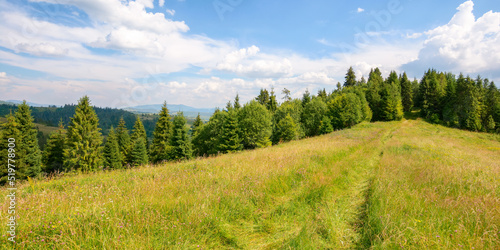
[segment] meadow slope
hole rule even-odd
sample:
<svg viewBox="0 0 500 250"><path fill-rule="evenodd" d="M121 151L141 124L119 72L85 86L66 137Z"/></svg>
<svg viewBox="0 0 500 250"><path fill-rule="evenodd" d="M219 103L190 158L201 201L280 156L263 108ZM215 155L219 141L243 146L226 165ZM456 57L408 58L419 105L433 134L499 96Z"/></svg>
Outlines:
<svg viewBox="0 0 500 250"><path fill-rule="evenodd" d="M420 120L405 120L400 122L376 123L362 123L353 128L317 137L261 149L179 163L169 163L159 166L64 177L52 180L36 180L18 185L16 211L18 216L17 249L236 249L364 249L368 248L443 249L500 249L500 141L497 135L462 131L429 124ZM6 237L8 201L6 188L0 188L3 199L0 207L1 249L12 248Z"/></svg>

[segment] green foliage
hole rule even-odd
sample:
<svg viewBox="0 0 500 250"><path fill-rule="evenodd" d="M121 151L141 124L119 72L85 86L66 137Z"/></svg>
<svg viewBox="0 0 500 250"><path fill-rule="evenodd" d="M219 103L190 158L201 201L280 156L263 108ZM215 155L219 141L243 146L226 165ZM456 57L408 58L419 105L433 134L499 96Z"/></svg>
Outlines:
<svg viewBox="0 0 500 250"><path fill-rule="evenodd" d="M224 120L223 120L220 134L217 136L219 137L218 141L217 150L221 153L235 152L242 150L243 146L241 143L241 140L239 136L239 131L238 120L236 111L228 111L227 113Z"/></svg>
<svg viewBox="0 0 500 250"><path fill-rule="evenodd" d="M190 159L192 156L192 150L191 143L188 136L188 132L186 126L187 121L182 112L180 112L174 117L173 126L173 131L171 143L172 148L171 159L173 160L177 160Z"/></svg>
<svg viewBox="0 0 500 250"><path fill-rule="evenodd" d="M148 142L146 132L142 122L139 116L137 116L133 129L133 131L131 135L131 139L132 141L136 141L139 138L143 138L146 144L146 148L148 146Z"/></svg>
<svg viewBox="0 0 500 250"><path fill-rule="evenodd" d="M302 101L297 99L293 99L295 100L285 102L279 106L279 107L276 111L273 116L273 131L272 140L273 144L278 143L280 139L278 135L277 124L288 115L292 118L296 126L297 134L298 138L302 138L305 136L303 126L302 128L301 118L303 111Z"/></svg>
<svg viewBox="0 0 500 250"><path fill-rule="evenodd" d="M237 94L234 101L234 105L233 105L235 110L239 110L241 107L241 105L239 99L239 95Z"/></svg>
<svg viewBox="0 0 500 250"><path fill-rule="evenodd" d="M371 70L368 81L367 85L368 87L366 95L366 98L373 113L373 117L372 120L377 121L382 120L382 114L381 105L382 99L380 93L383 86L383 79L380 71L377 67L375 70Z"/></svg>
<svg viewBox="0 0 500 250"><path fill-rule="evenodd" d="M475 131L479 131L482 129L481 112L481 105L479 97L480 94L473 80L469 77L465 78L461 73L457 81L457 110L460 127L469 130Z"/></svg>
<svg viewBox="0 0 500 250"><path fill-rule="evenodd" d="M302 114L302 123L304 124L305 134L307 136L315 136L320 134L319 132L321 121L327 110L327 106L324 102L322 98L315 98L308 103L307 103Z"/></svg>
<svg viewBox="0 0 500 250"><path fill-rule="evenodd" d="M18 147L19 144L22 144L22 138L21 134L19 130L19 124L13 114L9 114L7 117L7 122L2 125L2 130L0 134L1 143L0 144L0 159L3 165L0 169L0 184L4 184L9 180L8 173L8 165L7 167L9 153L15 153L14 158L10 158L15 161L16 170L14 178L19 179L26 179L26 171L19 167L26 166L25 161L25 151ZM9 146L8 148L9 139L13 137L15 146L14 148L15 152L8 152ZM14 179L10 179L11 181Z"/></svg>
<svg viewBox="0 0 500 250"><path fill-rule="evenodd" d="M16 139L17 143L16 150L17 151L23 152L24 160L18 163L17 164L17 168L25 175L29 177L35 177L41 174L42 170L42 155L39 146L37 136L38 132L34 126L33 119L30 108L24 100L23 103L19 105L17 110L15 113L15 117L18 124L20 135L20 140Z"/></svg>
<svg viewBox="0 0 500 250"><path fill-rule="evenodd" d="M271 145L270 137L272 133L272 120L271 113L261 104L255 101L251 101L244 105L242 109L238 113L238 121L241 132L241 137L243 145L245 149L249 149L266 147Z"/></svg>
<svg viewBox="0 0 500 250"><path fill-rule="evenodd" d="M130 155L130 151L132 146L130 136L124 120L125 119L121 118L118 126L116 132L117 141L119 146L120 154L121 152L122 165L124 165L128 162L126 158Z"/></svg>
<svg viewBox="0 0 500 250"><path fill-rule="evenodd" d="M111 127L106 142L104 146L103 153L104 167L107 167L111 169L119 169L123 167L122 163L123 161L122 156L118 143L118 139L113 127Z"/></svg>
<svg viewBox="0 0 500 250"><path fill-rule="evenodd" d="M63 168L64 164L64 150L66 138L66 132L63 125L61 120L59 128L56 132L51 133L46 145L45 150L43 153L42 161L45 166L44 172L48 173L57 172L61 172L65 169Z"/></svg>
<svg viewBox="0 0 500 250"><path fill-rule="evenodd" d="M289 141L298 139L299 134L298 127L294 120L290 115L291 114L287 114L286 117L280 120L276 127L276 133L275 138L276 138L278 142L287 142Z"/></svg>
<svg viewBox="0 0 500 250"><path fill-rule="evenodd" d="M403 109L404 112L411 112L411 111L413 107L413 91L412 84L408 79L406 72L400 77L401 90L401 94Z"/></svg>
<svg viewBox="0 0 500 250"><path fill-rule="evenodd" d="M150 150L151 162L156 163L169 159L169 156L172 150L170 143L173 131L173 126L169 112L165 101L159 114L159 118L156 124L155 130L153 134L153 140ZM198 122L202 122L198 113Z"/></svg>
<svg viewBox="0 0 500 250"><path fill-rule="evenodd" d="M270 93L269 102L268 102L266 107L269 111L274 112L276 111L278 104L277 102L275 93L273 88L272 88Z"/></svg>
<svg viewBox="0 0 500 250"><path fill-rule="evenodd" d="M265 106L266 107L268 107L269 99L269 91L268 93L267 89L260 89L260 93L259 94L255 99L258 103Z"/></svg>
<svg viewBox="0 0 500 250"><path fill-rule="evenodd" d="M137 137L133 142L133 143L131 151L130 162L132 166L138 166L147 164L149 160L147 152L146 143L143 137Z"/></svg>
<svg viewBox="0 0 500 250"><path fill-rule="evenodd" d="M312 98L310 93L307 88L303 94L302 101L302 105L304 108L306 104L311 101Z"/></svg>
<svg viewBox="0 0 500 250"><path fill-rule="evenodd" d="M357 82L356 79L355 73L352 67L350 67L347 72L345 78L344 87L351 87L355 86Z"/></svg>
<svg viewBox="0 0 500 250"><path fill-rule="evenodd" d="M102 161L101 156L102 147L101 149L102 139L100 131L98 127L99 120L94 110L90 105L89 97L85 96L80 99L74 115L71 120L67 130L67 135L66 146L64 150L64 164L66 169L71 170L76 170L86 172L95 171L100 165Z"/></svg>
<svg viewBox="0 0 500 250"><path fill-rule="evenodd" d="M334 131L334 128L333 128L331 119L327 116L324 116L321 122L320 129L320 134L326 134L330 133Z"/></svg>
<svg viewBox="0 0 500 250"><path fill-rule="evenodd" d="M352 93L343 93L336 96L333 100L328 103L328 116L331 117L331 123L334 129L341 129L351 127L363 121L363 115L361 103L359 98L356 94Z"/></svg>

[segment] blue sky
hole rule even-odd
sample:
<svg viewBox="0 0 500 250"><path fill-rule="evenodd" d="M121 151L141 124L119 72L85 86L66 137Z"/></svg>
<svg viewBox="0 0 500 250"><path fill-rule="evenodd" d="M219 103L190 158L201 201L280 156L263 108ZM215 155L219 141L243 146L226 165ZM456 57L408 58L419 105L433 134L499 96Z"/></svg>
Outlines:
<svg viewBox="0 0 500 250"><path fill-rule="evenodd" d="M106 0L0 0L0 100L16 99L39 103L56 104L76 103L81 96L88 95L97 106L123 107L166 102L197 107L222 107L238 93L244 102L257 95L260 88L274 88L279 96L283 88L289 88L297 98L307 89L314 93L319 89L333 90L337 82L343 82L345 73L350 66L354 68L358 77L366 76L371 68L379 67L386 76L393 69L419 79L427 68L483 76L500 83L500 3L494 0L472 1L433 1L423 0L351 1L313 0L309 1L217 0L204 1L184 0L138 0L134 1Z"/></svg>

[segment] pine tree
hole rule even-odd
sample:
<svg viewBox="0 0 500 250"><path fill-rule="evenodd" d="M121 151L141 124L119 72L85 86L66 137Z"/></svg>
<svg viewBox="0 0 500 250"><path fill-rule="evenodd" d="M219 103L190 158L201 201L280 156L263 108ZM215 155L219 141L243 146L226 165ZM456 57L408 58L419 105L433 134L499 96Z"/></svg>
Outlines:
<svg viewBox="0 0 500 250"><path fill-rule="evenodd" d="M121 116L119 123L119 124L116 130L116 134L117 140L119 146L120 154L121 152L122 165L124 165L128 163L127 157L130 155L130 151L132 146L130 136L124 120Z"/></svg>
<svg viewBox="0 0 500 250"><path fill-rule="evenodd" d="M372 120L377 121L382 120L381 100L380 92L383 86L383 79L380 70L376 68L370 72L369 76L368 83L367 82L368 87L366 95L366 98L369 104L369 106L373 113L373 117Z"/></svg>
<svg viewBox="0 0 500 250"><path fill-rule="evenodd" d="M26 179L26 170L21 168L26 166L25 161L25 152L18 146L22 141L22 137L19 130L19 124L16 120L15 116L10 113L7 117L7 122L4 124L2 124L2 130L0 134L1 143L0 144L0 159L3 165L0 169L0 184L4 184L9 181L14 181L17 179ZM7 167L9 153L14 153L13 157L9 157L15 161L14 165L16 166L15 171L16 169L15 176L8 176L8 167ZM11 140L11 138L14 139L15 146L13 148L16 152L9 152L8 149L9 149L8 145Z"/></svg>
<svg viewBox="0 0 500 250"><path fill-rule="evenodd" d="M192 150L191 143L188 136L186 125L186 119L182 112L178 112L174 118L173 125L173 131L171 145L173 147L171 157L172 160L176 160L189 159L192 157Z"/></svg>
<svg viewBox="0 0 500 250"><path fill-rule="evenodd" d="M42 168L42 155L39 146L37 137L38 131L34 126L33 119L30 108L24 100L23 103L19 105L17 110L15 114L16 119L19 126L19 130L21 137L20 143L17 144L17 149L25 153L25 158L24 163L27 165L23 166L18 164L18 168L24 169L26 176L35 177L41 174Z"/></svg>
<svg viewBox="0 0 500 250"><path fill-rule="evenodd" d="M274 93L274 88L272 88L270 93L269 100L267 105L267 109L273 113L276 111L278 104L276 98L275 91Z"/></svg>
<svg viewBox="0 0 500 250"><path fill-rule="evenodd" d="M122 157L118 143L118 139L114 129L115 128L111 127L108 135L107 140L104 146L103 154L104 162L104 167L107 167L111 169L118 169L122 168L122 161L123 161Z"/></svg>
<svg viewBox="0 0 500 250"><path fill-rule="evenodd" d="M138 139L139 138L143 138L147 147L147 135L143 124L139 116L137 116L133 129L133 131L131 137L131 141L134 141Z"/></svg>
<svg viewBox="0 0 500 250"><path fill-rule="evenodd" d="M90 105L89 97L85 96L80 99L75 111L74 115L71 119L67 131L67 135L66 146L64 152L64 164L66 169L72 170L76 170L85 172L94 171L99 167L102 162L101 155L102 147L101 149L102 139L99 126L99 120L94 110Z"/></svg>
<svg viewBox="0 0 500 250"><path fill-rule="evenodd" d="M222 124L222 128L221 132L219 136L218 147L218 152L224 153L240 151L244 147L241 143L241 139L239 137L239 131L237 115L236 111L227 112L227 114Z"/></svg>
<svg viewBox="0 0 500 250"><path fill-rule="evenodd" d="M143 137L138 137L132 142L134 142L133 146L132 146L130 158L130 162L132 166L138 166L147 164L149 160L147 152L146 143Z"/></svg>
<svg viewBox="0 0 500 250"><path fill-rule="evenodd" d="M51 133L46 145L45 150L43 154L42 160L45 166L45 172L47 173L58 172L62 172L64 169L64 150L66 138L66 132L63 125L62 118L59 124L59 129L55 132Z"/></svg>
<svg viewBox="0 0 500 250"><path fill-rule="evenodd" d="M352 87L356 85L356 77L354 71L352 67L350 67L347 72L345 78L344 87Z"/></svg>
<svg viewBox="0 0 500 250"><path fill-rule="evenodd" d="M280 120L280 121L277 125L277 138L279 142L287 142L289 141L298 139L298 131L297 126L290 114L287 114L285 118Z"/></svg>
<svg viewBox="0 0 500 250"><path fill-rule="evenodd" d="M195 119L191 128L191 135L194 137L199 130L199 129L203 124L203 120L202 122L199 112L197 116ZM236 108L235 109L236 111Z"/></svg>
<svg viewBox="0 0 500 250"><path fill-rule="evenodd" d="M465 78L461 73L457 81L457 105L459 120L460 127L464 129L475 131L482 131L481 112L481 104L479 101L479 92L473 80L469 77Z"/></svg>
<svg viewBox="0 0 500 250"><path fill-rule="evenodd" d="M230 111L234 109L233 108L231 101L228 101L226 104L226 111Z"/></svg>
<svg viewBox="0 0 500 250"><path fill-rule="evenodd" d="M263 89L261 88L259 95L254 99L257 101L262 105L264 105L266 107L268 106L269 98L269 91L268 93L267 89Z"/></svg>
<svg viewBox="0 0 500 250"><path fill-rule="evenodd" d="M234 101L234 108L235 110L239 110L241 107L241 105L239 99L239 95L237 94Z"/></svg>
<svg viewBox="0 0 500 250"><path fill-rule="evenodd" d="M308 90L307 88L303 94L302 101L302 105L304 108L306 104L311 101L311 96L309 91Z"/></svg>
<svg viewBox="0 0 500 250"><path fill-rule="evenodd" d="M401 76L400 75L401 93L403 109L404 112L411 112L413 105L413 91L411 82L408 79L406 72Z"/></svg>
<svg viewBox="0 0 500 250"><path fill-rule="evenodd" d="M172 136L172 129L173 127L167 106L166 102L164 102L163 106L159 115L159 118L156 124L155 129L153 133L153 141L151 147L151 160L154 164L168 159L172 149L170 145L170 141ZM198 116L199 119L199 113Z"/></svg>

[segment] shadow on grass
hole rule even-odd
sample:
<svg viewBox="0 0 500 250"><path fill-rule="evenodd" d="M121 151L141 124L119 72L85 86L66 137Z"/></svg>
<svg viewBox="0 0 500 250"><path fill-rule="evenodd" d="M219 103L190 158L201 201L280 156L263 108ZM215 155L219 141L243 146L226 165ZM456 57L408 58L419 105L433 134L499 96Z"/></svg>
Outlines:
<svg viewBox="0 0 500 250"><path fill-rule="evenodd" d="M414 109L410 112L405 112L404 114L404 118L407 120L418 120L416 119L420 118L420 109Z"/></svg>

